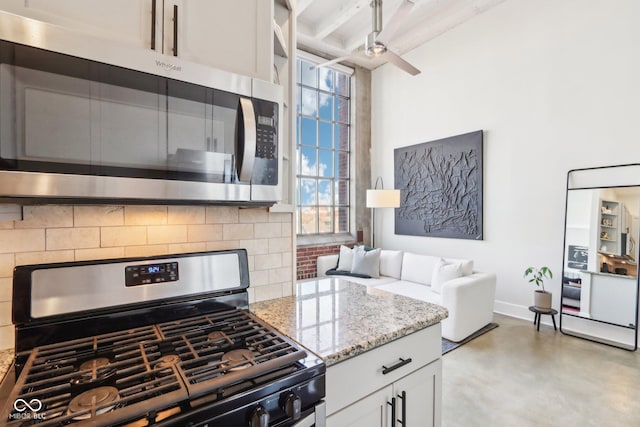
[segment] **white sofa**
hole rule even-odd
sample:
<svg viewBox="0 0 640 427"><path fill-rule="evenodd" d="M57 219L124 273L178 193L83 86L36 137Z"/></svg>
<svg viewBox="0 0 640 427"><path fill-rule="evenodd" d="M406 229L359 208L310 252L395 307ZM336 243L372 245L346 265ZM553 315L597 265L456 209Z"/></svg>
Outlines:
<svg viewBox="0 0 640 427"><path fill-rule="evenodd" d="M495 274L473 271L473 260L447 259L435 256L423 255L400 251L380 250L379 277L364 278L338 274L331 276L345 279L357 283L446 307L450 315L442 323L442 336L450 341L459 342L492 321L496 281ZM337 267L339 259L339 254L319 256L317 260L317 277L325 277L327 271ZM456 273L450 274L455 269Z"/></svg>

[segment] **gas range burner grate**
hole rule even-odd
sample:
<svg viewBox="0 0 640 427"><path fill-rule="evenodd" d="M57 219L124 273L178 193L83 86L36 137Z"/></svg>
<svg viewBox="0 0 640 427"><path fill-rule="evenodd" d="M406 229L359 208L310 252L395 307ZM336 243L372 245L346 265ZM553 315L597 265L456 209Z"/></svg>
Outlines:
<svg viewBox="0 0 640 427"><path fill-rule="evenodd" d="M171 344L181 359L180 371L185 377L192 398L214 391L222 392L225 387L255 378L295 363L308 355L302 350L249 313L242 310L230 310L213 314L159 324L158 328L165 340Z"/></svg>
<svg viewBox="0 0 640 427"><path fill-rule="evenodd" d="M159 335L156 329L151 326L34 348L8 400L15 402L26 402L31 404L30 408L38 409L32 413L19 405L8 414L8 426L37 425L41 427L50 426L95 424L95 417L100 416L99 425L116 425L131 418L133 414L145 414L150 407L166 408L188 398L188 393L175 366L157 366L163 356L158 350Z"/></svg>
<svg viewBox="0 0 640 427"><path fill-rule="evenodd" d="M246 391L261 383L293 373L298 369L296 363L307 356L305 352L246 311L235 309L160 324L38 347L32 351L10 396L10 401L31 402L35 399L42 404L37 413L37 418L25 419L24 408L10 408L7 425L11 427L34 425L44 426L83 425L126 425L133 421L142 420L143 425L151 425L161 412L181 411L186 405L194 406L206 401L222 399L241 391Z"/></svg>

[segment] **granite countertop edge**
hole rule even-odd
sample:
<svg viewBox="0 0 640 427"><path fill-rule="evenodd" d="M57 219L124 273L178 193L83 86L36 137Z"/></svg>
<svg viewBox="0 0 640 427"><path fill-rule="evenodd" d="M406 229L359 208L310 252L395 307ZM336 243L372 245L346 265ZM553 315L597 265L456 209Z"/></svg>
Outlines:
<svg viewBox="0 0 640 427"><path fill-rule="evenodd" d="M402 338L413 333L434 325L444 320L447 316L436 316L437 318L416 322L416 324L406 327L394 332L383 334L371 340L356 344L349 345L338 351L323 357L319 356L325 363L327 367L357 356L398 339Z"/></svg>

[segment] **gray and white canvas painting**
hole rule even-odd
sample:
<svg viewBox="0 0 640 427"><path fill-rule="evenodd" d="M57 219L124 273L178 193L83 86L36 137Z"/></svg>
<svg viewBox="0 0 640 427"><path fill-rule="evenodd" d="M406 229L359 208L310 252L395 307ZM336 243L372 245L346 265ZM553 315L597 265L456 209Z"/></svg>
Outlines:
<svg viewBox="0 0 640 427"><path fill-rule="evenodd" d="M400 148L394 150L395 188L401 191L401 206L395 210L395 234L407 235L483 240L483 131L479 130L473 132Z"/></svg>

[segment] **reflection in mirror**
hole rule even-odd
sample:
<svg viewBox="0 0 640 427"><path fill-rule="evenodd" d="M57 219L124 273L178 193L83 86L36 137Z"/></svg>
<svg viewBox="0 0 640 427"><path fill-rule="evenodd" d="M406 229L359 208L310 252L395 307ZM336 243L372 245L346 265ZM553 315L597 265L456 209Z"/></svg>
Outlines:
<svg viewBox="0 0 640 427"><path fill-rule="evenodd" d="M608 187L599 187L596 179L583 180L590 188L580 188L581 179L589 170L571 171L569 175L567 195L561 304L561 332L632 350L637 349L638 333L638 252L640 205L640 175L636 174L640 169L621 166L607 169L620 174L620 179L602 182ZM602 168L592 169L597 174L602 174ZM572 177L573 172L580 175Z"/></svg>

